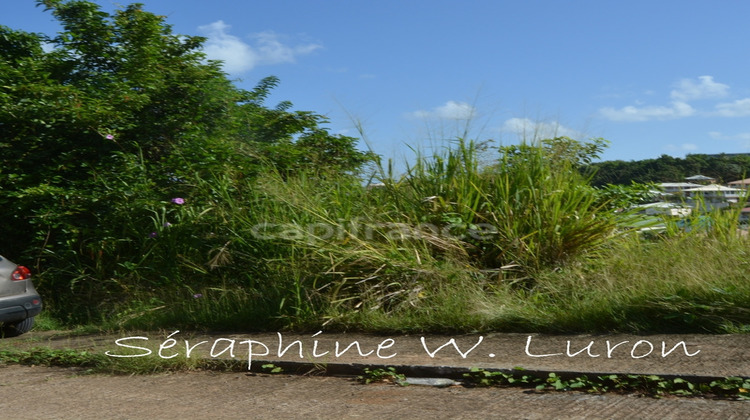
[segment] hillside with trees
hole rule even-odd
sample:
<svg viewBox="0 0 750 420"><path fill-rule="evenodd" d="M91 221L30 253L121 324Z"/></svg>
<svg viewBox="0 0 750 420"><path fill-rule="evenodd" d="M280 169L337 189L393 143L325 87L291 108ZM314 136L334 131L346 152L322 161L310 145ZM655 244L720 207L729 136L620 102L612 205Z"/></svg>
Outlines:
<svg viewBox="0 0 750 420"><path fill-rule="evenodd" d="M681 182L687 177L699 174L715 178L718 183L725 183L750 177L750 154L724 154L718 155L690 154L683 158L679 158L663 155L658 158L635 161L627 161L617 160L592 163L583 170L595 172L591 183L596 186L601 186L609 184L628 185L634 182L638 183Z"/></svg>

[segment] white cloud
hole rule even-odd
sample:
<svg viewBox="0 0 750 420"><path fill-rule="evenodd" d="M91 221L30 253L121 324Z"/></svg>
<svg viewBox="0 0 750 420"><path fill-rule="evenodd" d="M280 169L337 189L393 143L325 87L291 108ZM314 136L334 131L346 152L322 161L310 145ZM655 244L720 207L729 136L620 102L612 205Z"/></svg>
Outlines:
<svg viewBox="0 0 750 420"><path fill-rule="evenodd" d="M585 136L581 133L558 123L542 122L536 122L526 118L510 118L504 122L501 131L508 132L518 135L520 139L531 140L535 140L553 138L563 136L573 138L581 138Z"/></svg>
<svg viewBox="0 0 750 420"><path fill-rule="evenodd" d="M708 133L711 138L717 140L735 140L750 141L750 132L739 133L732 135L726 135L721 132L713 131Z"/></svg>
<svg viewBox="0 0 750 420"><path fill-rule="evenodd" d="M670 95L673 100L683 102L687 101L723 97L727 95L729 90L729 86L725 84L715 82L712 76L700 76L697 83L691 79L682 79L677 84L677 89L671 91Z"/></svg>
<svg viewBox="0 0 750 420"><path fill-rule="evenodd" d="M41 45L42 50L46 53L50 53L50 52L54 51L54 50L56 46L54 43L48 42L42 42Z"/></svg>
<svg viewBox="0 0 750 420"><path fill-rule="evenodd" d="M742 150L750 150L750 132L742 132L734 134L728 135L717 131L713 131L708 133L711 138L715 140L724 141L729 141L734 142L735 145Z"/></svg>
<svg viewBox="0 0 750 420"><path fill-rule="evenodd" d="M720 103L716 105L716 110L715 115L726 117L737 117L750 116L750 98L743 99L737 100L727 103Z"/></svg>
<svg viewBox="0 0 750 420"><path fill-rule="evenodd" d="M699 149L699 148L696 144L688 143L684 143L680 145L682 149L688 151L694 151Z"/></svg>
<svg viewBox="0 0 750 420"><path fill-rule="evenodd" d="M247 43L238 37L229 33L230 26L220 20L198 28L208 37L203 49L209 59L220 60L224 62L223 68L227 73L236 74L246 72L259 65L268 65L284 63L294 63L297 56L308 54L320 48L319 44L307 44L292 46L282 43L278 34L268 31L255 34L252 37L254 41L253 45Z"/></svg>
<svg viewBox="0 0 750 420"><path fill-rule="evenodd" d="M257 47L262 64L294 63L296 56L309 54L322 47L317 44L309 44L293 46L293 47L285 45L279 40L279 36L273 32L267 31L255 35L254 37L257 41Z"/></svg>
<svg viewBox="0 0 750 420"><path fill-rule="evenodd" d="M675 119L690 116L695 114L695 109L685 102L679 101L675 101L669 106L650 106L642 107L628 106L618 109L607 107L600 109L600 113L603 117L613 121L639 121Z"/></svg>
<svg viewBox="0 0 750 420"><path fill-rule="evenodd" d="M227 33L230 27L222 21L218 21L201 27L200 25L199 30L205 34L208 39L204 45L203 50L210 59L219 60L224 62L224 70L230 73L241 73L250 70L256 66L259 60L259 56L252 48L237 37Z"/></svg>
<svg viewBox="0 0 750 420"><path fill-rule="evenodd" d="M714 81L713 76L704 75L693 79L681 79L675 85L675 89L671 90L670 95L671 101L669 105L643 106L641 102L637 101L635 106L631 105L620 108L606 107L600 109L599 113L602 117L614 121L641 121L677 119L692 116L698 114L697 110L691 106L688 102L695 100L713 99L727 96L730 89L728 85ZM747 102L737 101L733 103L716 105L717 110L713 115L728 116L750 115L750 98Z"/></svg>
<svg viewBox="0 0 750 420"><path fill-rule="evenodd" d="M448 120L469 120L476 116L476 109L472 106L465 102L447 101L444 105L437 107L430 111L422 110L415 111L409 114L410 117L423 119L434 118Z"/></svg>
<svg viewBox="0 0 750 420"><path fill-rule="evenodd" d="M677 145L672 144L668 144L663 148L670 152L690 152L698 150L700 148L696 144L690 143L684 143Z"/></svg>

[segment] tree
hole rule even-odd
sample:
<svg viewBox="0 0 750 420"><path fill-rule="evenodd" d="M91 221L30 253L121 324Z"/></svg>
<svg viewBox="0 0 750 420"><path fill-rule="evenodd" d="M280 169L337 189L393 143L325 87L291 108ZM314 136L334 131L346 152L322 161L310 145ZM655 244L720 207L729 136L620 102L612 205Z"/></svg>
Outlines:
<svg viewBox="0 0 750 420"><path fill-rule="evenodd" d="M329 121L326 117L309 111L290 111L292 104L288 101L281 102L273 108L266 107L265 102L271 91L279 82L278 78L271 76L262 79L248 95L249 100L240 106L239 129L238 138L250 145L267 161L273 164L279 172L286 175L305 170L341 173L356 173L366 163L374 159L375 155L370 152L362 152L355 147L356 139L348 136L332 135L322 126Z"/></svg>
<svg viewBox="0 0 750 420"><path fill-rule="evenodd" d="M128 301L143 287L174 286L194 277L201 260L226 246L231 229L223 211L237 203L252 205L243 199L243 192L254 189L253 175L272 166L290 176L297 170L333 171L338 175L356 172L370 155L355 149L356 138L331 135L323 126L328 120L314 112L292 110L290 101L269 109L264 102L279 80L274 77L265 78L251 92L236 88L221 69L221 63L207 60L201 49L204 38L174 34L163 17L145 11L141 4L131 4L108 15L93 2L81 0L37 0L61 23L63 30L53 37L0 27L0 192L0 234L3 238L0 254L32 265L37 260L38 286L46 292L48 305L65 313L98 314L91 302ZM161 234L174 236L174 242L161 245L150 239ZM222 203L229 196L237 202ZM203 217L213 210L215 218Z"/></svg>
<svg viewBox="0 0 750 420"><path fill-rule="evenodd" d="M54 38L0 27L0 123L3 163L0 175L0 216L5 221L0 229L6 239L13 239L14 251L29 246L36 238L28 234L28 223L35 224L46 245L70 242L72 236L84 236L97 227L95 218L107 207L106 198L100 194L102 185L111 182L127 170L132 157L139 156L147 162L153 179L165 179L183 167L168 157L181 148L196 152L193 161L199 163L200 156L221 154L226 147L215 139L231 134L233 108L244 93L233 87L215 62L206 62L199 48L204 39L197 37L182 37L172 33L162 17L143 11L141 4L133 4L110 16L93 3L84 1L39 0L61 23L64 30ZM42 49L43 42L52 45L52 51ZM60 237L62 230L68 232L66 240Z"/></svg>
<svg viewBox="0 0 750 420"><path fill-rule="evenodd" d="M0 119L5 134L3 141L21 165L41 165L69 179L86 176L79 163L105 159L115 151L142 152L154 159L164 156L179 142L203 137L228 128L227 111L242 95L224 76L217 63L205 62L205 57L198 49L204 39L197 37L182 37L172 34L163 17L144 12L139 4L131 5L112 16L100 11L97 5L84 1L46 0L42 2L62 24L65 31L53 38L24 34L2 27L2 34L10 39L22 37L33 39L32 54L3 55L3 110ZM42 41L51 43L55 48L47 54L40 50ZM48 179L50 174L36 171L37 179Z"/></svg>
<svg viewBox="0 0 750 420"><path fill-rule="evenodd" d="M221 63L207 60L201 49L204 38L174 34L163 17L145 11L140 3L129 5L108 15L93 2L81 0L38 0L38 4L60 21L63 31L53 37L0 27L0 149L3 153L0 169L0 233L13 248L1 250L8 256L27 250L27 257L39 255L41 248L80 251L83 244L116 232L106 232L114 214L126 214L136 202L154 202L176 196L189 196L192 177L225 172L246 177L260 169L263 160L287 172L324 165L328 171L355 172L370 156L355 149L356 138L331 135L322 126L328 120L309 111L292 111L290 101L269 109L263 103L279 80L273 76L262 80L252 92L236 88L221 70Z"/></svg>

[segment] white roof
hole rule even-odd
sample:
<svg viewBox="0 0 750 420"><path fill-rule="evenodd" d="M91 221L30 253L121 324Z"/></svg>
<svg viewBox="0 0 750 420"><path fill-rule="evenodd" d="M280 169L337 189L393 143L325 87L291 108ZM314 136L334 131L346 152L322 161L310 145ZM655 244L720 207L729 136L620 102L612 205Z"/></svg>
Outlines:
<svg viewBox="0 0 750 420"><path fill-rule="evenodd" d="M698 174L690 177L687 177L684 179L689 180L713 180L714 178Z"/></svg>
<svg viewBox="0 0 750 420"><path fill-rule="evenodd" d="M706 185L708 186L703 186L695 188L686 189L685 192L715 191L730 192L738 192L743 190L728 187L720 185Z"/></svg>
<svg viewBox="0 0 750 420"><path fill-rule="evenodd" d="M655 203L651 203L638 205L635 207L644 208L689 208L676 203L664 202L653 202Z"/></svg>
<svg viewBox="0 0 750 420"><path fill-rule="evenodd" d="M660 186L664 188L675 187L687 188L692 187L698 187L702 185L693 183L685 182L675 182L673 183L663 183L657 184Z"/></svg>

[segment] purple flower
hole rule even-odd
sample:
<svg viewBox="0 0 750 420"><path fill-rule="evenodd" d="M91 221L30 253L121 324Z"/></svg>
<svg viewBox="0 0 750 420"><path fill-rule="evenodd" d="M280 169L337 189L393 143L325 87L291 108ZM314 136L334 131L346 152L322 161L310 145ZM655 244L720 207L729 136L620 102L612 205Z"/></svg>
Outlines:
<svg viewBox="0 0 750 420"><path fill-rule="evenodd" d="M158 233L156 232L151 232L149 235L150 238L156 238L158 235Z"/></svg>
<svg viewBox="0 0 750 420"><path fill-rule="evenodd" d="M166 228L171 226L172 224L168 222L166 222L163 224L163 228L164 227Z"/></svg>
<svg viewBox="0 0 750 420"><path fill-rule="evenodd" d="M172 203L176 204L181 205L185 203L185 201L184 199L180 197L176 197L171 200Z"/></svg>
<svg viewBox="0 0 750 420"><path fill-rule="evenodd" d="M108 140L114 140L114 135L110 134L109 134L104 137Z"/></svg>
<svg viewBox="0 0 750 420"><path fill-rule="evenodd" d="M193 297L195 299L201 298L204 296L200 293L196 293L198 294L194 294Z"/></svg>

